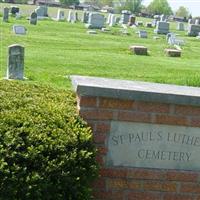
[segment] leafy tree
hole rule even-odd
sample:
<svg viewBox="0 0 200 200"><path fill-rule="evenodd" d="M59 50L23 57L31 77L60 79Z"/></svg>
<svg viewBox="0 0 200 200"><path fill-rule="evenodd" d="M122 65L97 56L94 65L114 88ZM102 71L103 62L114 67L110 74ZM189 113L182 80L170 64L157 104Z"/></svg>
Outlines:
<svg viewBox="0 0 200 200"><path fill-rule="evenodd" d="M104 5L112 6L113 2L113 0L101 0L100 2L101 6L106 6Z"/></svg>
<svg viewBox="0 0 200 200"><path fill-rule="evenodd" d="M182 17L186 17L186 19L189 15L190 14L187 8L183 6L180 6L178 10L177 10L175 14L177 15L175 16Z"/></svg>
<svg viewBox="0 0 200 200"><path fill-rule="evenodd" d="M119 7L118 10L129 10L133 12L134 13L139 13L141 11L142 7L142 1L144 0L126 0L125 2L123 1L124 2L118 1L123 5Z"/></svg>
<svg viewBox="0 0 200 200"><path fill-rule="evenodd" d="M168 15L173 14L172 10L170 6L167 1L168 0L153 0L149 5L147 8L148 12L151 14L158 15L163 14Z"/></svg>
<svg viewBox="0 0 200 200"><path fill-rule="evenodd" d="M132 11L135 13L139 13L141 11L142 7L142 1L144 0L133 0L133 7Z"/></svg>

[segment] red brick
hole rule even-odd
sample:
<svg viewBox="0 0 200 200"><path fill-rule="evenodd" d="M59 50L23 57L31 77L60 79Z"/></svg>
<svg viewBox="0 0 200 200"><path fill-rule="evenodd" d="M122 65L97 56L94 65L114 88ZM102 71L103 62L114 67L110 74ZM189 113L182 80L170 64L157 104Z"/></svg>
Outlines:
<svg viewBox="0 0 200 200"><path fill-rule="evenodd" d="M105 133L109 132L110 130L110 123L102 122L100 122L96 124L96 132Z"/></svg>
<svg viewBox="0 0 200 200"><path fill-rule="evenodd" d="M105 168L100 170L100 175L103 177L118 178L126 178L127 174L127 170L117 169Z"/></svg>
<svg viewBox="0 0 200 200"><path fill-rule="evenodd" d="M164 178L164 173L161 171L148 170L142 169L138 169L134 170L128 170L127 173L127 178L141 179L146 180L144 179L149 180L149 179L152 180L163 180Z"/></svg>
<svg viewBox="0 0 200 200"><path fill-rule="evenodd" d="M110 189L119 189L123 190L130 189L137 190L142 188L141 182L137 181L129 181L125 179L109 179L105 182L107 182L107 188Z"/></svg>
<svg viewBox="0 0 200 200"><path fill-rule="evenodd" d="M145 192L130 192L128 195L128 199L126 200L160 200L162 199L161 194L157 193Z"/></svg>
<svg viewBox="0 0 200 200"><path fill-rule="evenodd" d="M156 103L146 102L137 102L137 110L144 112L149 112L164 113L169 113L170 111L170 109L169 104Z"/></svg>
<svg viewBox="0 0 200 200"><path fill-rule="evenodd" d="M99 107L101 108L116 109L132 109L134 104L134 101L130 100L124 100L109 98L100 98L99 101Z"/></svg>
<svg viewBox="0 0 200 200"><path fill-rule="evenodd" d="M184 183L183 185L182 183L180 190L181 192L190 193L200 193L200 185L199 184L191 183Z"/></svg>
<svg viewBox="0 0 200 200"><path fill-rule="evenodd" d="M155 117L155 123L163 124L176 125L189 125L189 122L186 117L171 115L162 115L156 114Z"/></svg>
<svg viewBox="0 0 200 200"><path fill-rule="evenodd" d="M175 194L165 194L163 198L163 200L196 200L194 196L189 195Z"/></svg>
<svg viewBox="0 0 200 200"><path fill-rule="evenodd" d="M197 198L193 200L200 200L200 195L199 195L196 197Z"/></svg>
<svg viewBox="0 0 200 200"><path fill-rule="evenodd" d="M191 120L190 125L194 127L200 127L200 118L198 117L194 117L190 118Z"/></svg>
<svg viewBox="0 0 200 200"><path fill-rule="evenodd" d="M198 173L188 172L180 172L174 171L170 171L166 173L166 180L175 181L193 182L196 182L198 178Z"/></svg>
<svg viewBox="0 0 200 200"><path fill-rule="evenodd" d="M160 182L152 181L145 181L143 184L144 190L151 191L158 191L171 192L175 192L177 191L177 187L176 183L170 182L162 182L158 181Z"/></svg>
<svg viewBox="0 0 200 200"><path fill-rule="evenodd" d="M106 147L100 146L98 147L97 148L97 153L100 154L101 154L105 155L108 151L108 149Z"/></svg>
<svg viewBox="0 0 200 200"><path fill-rule="evenodd" d="M106 135L104 134L98 133L100 134L97 133L95 134L93 134L93 139L94 143L99 144L104 144L105 143Z"/></svg>
<svg viewBox="0 0 200 200"><path fill-rule="evenodd" d="M195 115L199 115L200 117L200 107L194 106L186 106L176 105L175 108L175 113L181 115L188 115L192 116Z"/></svg>
<svg viewBox="0 0 200 200"><path fill-rule="evenodd" d="M103 166L104 164L104 160L102 155L96 155L96 160L100 166Z"/></svg>
<svg viewBox="0 0 200 200"><path fill-rule="evenodd" d="M99 179L95 181L92 185L92 186L95 190L96 188L101 189L106 189L106 187L105 180L103 178L99 178Z"/></svg>
<svg viewBox="0 0 200 200"><path fill-rule="evenodd" d="M87 96L79 96L78 98L78 102L80 107L97 107L97 97Z"/></svg>
<svg viewBox="0 0 200 200"><path fill-rule="evenodd" d="M93 193L93 194L95 198L93 199L98 200L121 200L125 199L123 197L124 195L122 191L96 191L94 192Z"/></svg>
<svg viewBox="0 0 200 200"><path fill-rule="evenodd" d="M84 119L88 120L86 119L101 120L108 120L113 119L113 113L112 111L104 110L99 110L93 109L95 110L80 110L80 113L79 113L83 119Z"/></svg>
<svg viewBox="0 0 200 200"><path fill-rule="evenodd" d="M151 122L151 115L146 113L133 112L123 111L119 111L118 116L118 120L124 121L137 122Z"/></svg>

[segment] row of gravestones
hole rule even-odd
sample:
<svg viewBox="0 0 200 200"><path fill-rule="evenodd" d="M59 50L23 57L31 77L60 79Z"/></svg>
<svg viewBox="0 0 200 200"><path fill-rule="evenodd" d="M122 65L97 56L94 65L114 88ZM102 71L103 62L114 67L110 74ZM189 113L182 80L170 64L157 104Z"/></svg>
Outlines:
<svg viewBox="0 0 200 200"><path fill-rule="evenodd" d="M143 46L133 46L135 45L131 46L130 45L129 49L131 52L132 53L136 55L148 55L148 48ZM176 49L164 49L164 53L165 52L167 56L172 57L181 57L181 51Z"/></svg>
<svg viewBox="0 0 200 200"><path fill-rule="evenodd" d="M120 19L118 20L114 14L109 14L107 20L107 24L109 24L109 26L113 26L119 21L119 23L123 24L127 24L130 26L135 25L140 25L143 23L139 22L136 23L136 17L133 15L128 11L122 11L122 14ZM103 28L105 20L103 15L99 13L92 13L84 12L83 15L82 22L87 23L86 26L88 28ZM161 34L165 34L169 33L169 24L166 20L165 16L163 15L156 17L157 16L154 17L156 21L156 28L153 33ZM43 17L48 16L48 11L47 6L40 6L35 9L35 11L31 14L30 19L30 24L32 24L36 25L38 17ZM199 19L194 20L190 19L188 23L189 23L188 28L188 35L191 36L198 36L200 31ZM78 13L74 11L70 10L68 16L67 21L70 22L76 22L78 19ZM9 12L9 8L4 8L3 19L4 22L8 21ZM61 20L64 19L64 11L58 10L57 19L57 20ZM184 25L183 23L178 23L177 29L180 30L185 30ZM147 23L147 27L152 27L151 23Z"/></svg>
<svg viewBox="0 0 200 200"><path fill-rule="evenodd" d="M12 79L23 80L24 78L24 47L20 45L16 44L15 44L8 47L8 59L7 74L6 78L8 79ZM138 55L147 55L147 48L142 46L131 46L130 49L132 52ZM181 52L177 50L167 49L164 51L166 52L168 56L180 56Z"/></svg>

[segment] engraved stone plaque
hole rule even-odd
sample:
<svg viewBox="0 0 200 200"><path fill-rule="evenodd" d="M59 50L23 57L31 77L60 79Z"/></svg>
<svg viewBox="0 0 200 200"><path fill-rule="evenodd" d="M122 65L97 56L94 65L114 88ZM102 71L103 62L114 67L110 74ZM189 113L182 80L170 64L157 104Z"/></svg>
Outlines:
<svg viewBox="0 0 200 200"><path fill-rule="evenodd" d="M150 168L169 169L192 170L200 170L200 128L170 125L165 125L145 123L126 122L112 121L111 124L111 129L107 143L108 147L108 153L106 158L106 162L107 166L116 166L133 167Z"/></svg>

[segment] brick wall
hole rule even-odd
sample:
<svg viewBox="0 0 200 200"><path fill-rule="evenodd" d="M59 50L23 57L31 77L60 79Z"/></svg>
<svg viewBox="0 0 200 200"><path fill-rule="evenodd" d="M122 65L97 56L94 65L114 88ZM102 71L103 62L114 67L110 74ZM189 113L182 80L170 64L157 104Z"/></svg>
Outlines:
<svg viewBox="0 0 200 200"><path fill-rule="evenodd" d="M93 184L95 200L200 200L200 173L196 171L168 170L133 168L116 167L110 168L106 167L105 162L105 157L107 153L106 143L108 132L109 134L111 120L119 121L134 122L153 123L157 124L180 125L194 127L200 127L200 106L192 106L163 103L155 103L142 101L115 99L111 98L88 96L77 96L78 108L80 114L89 124L92 127L94 142L98 149L97 161L98 161L101 167L100 172L100 178Z"/></svg>

